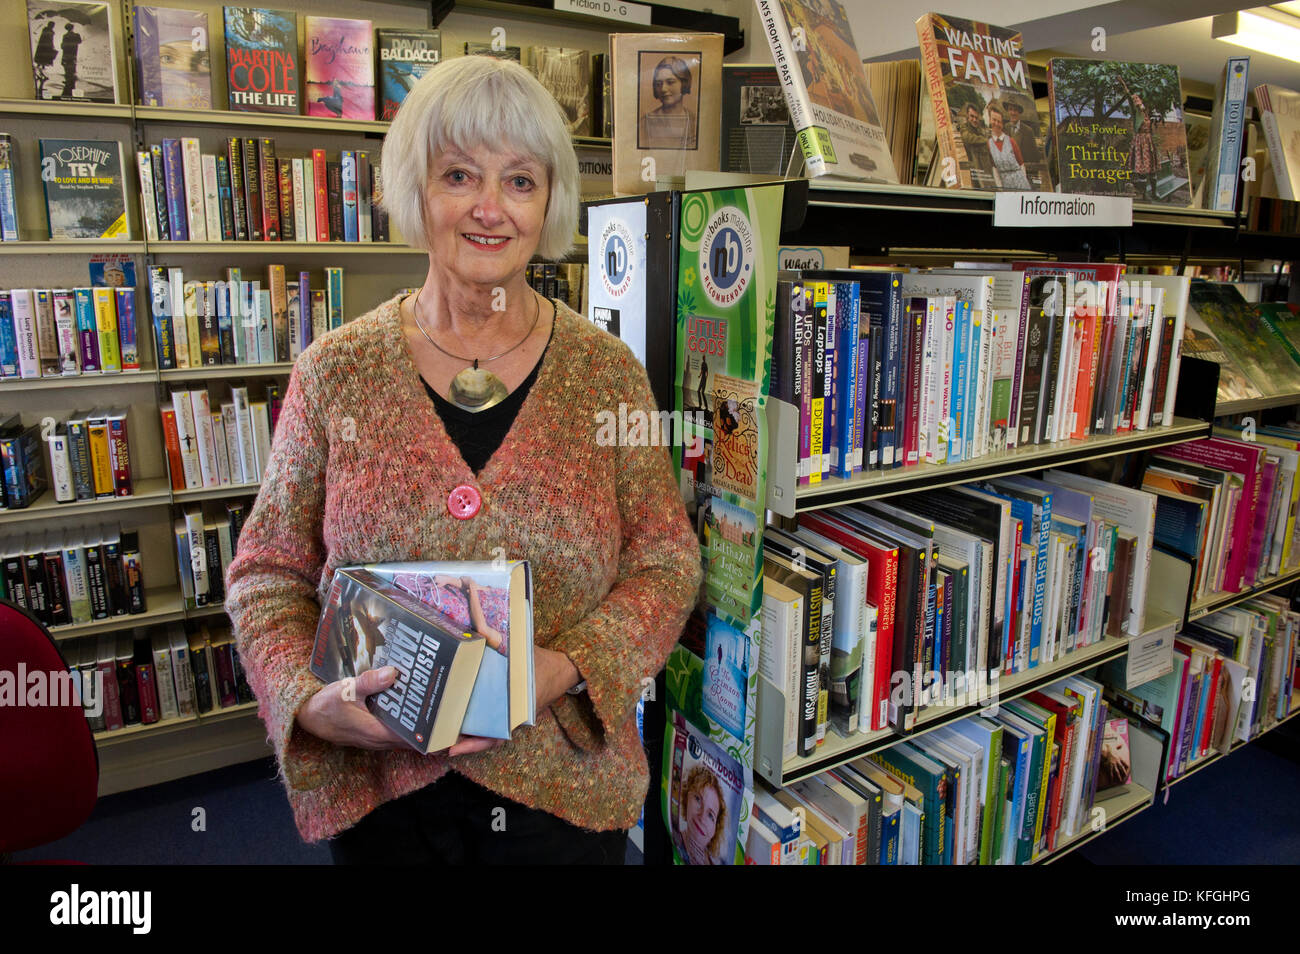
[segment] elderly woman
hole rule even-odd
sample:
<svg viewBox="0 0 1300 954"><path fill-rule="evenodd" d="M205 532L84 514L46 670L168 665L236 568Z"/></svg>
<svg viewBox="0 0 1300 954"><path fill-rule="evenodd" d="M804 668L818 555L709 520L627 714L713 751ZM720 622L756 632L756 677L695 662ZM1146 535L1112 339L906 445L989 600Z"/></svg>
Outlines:
<svg viewBox="0 0 1300 954"><path fill-rule="evenodd" d="M394 298L315 342L298 360L288 387L263 485L228 574L227 602L242 659L279 762L298 830L308 842L328 838L336 862L619 862L648 788L647 767L633 717L644 681L662 666L696 598L700 575L699 554L662 447L604 447L595 440L598 411L654 406L646 374L624 344L527 285L524 268L535 254L557 258L569 248L578 210L576 161L560 110L542 86L520 65L488 57L466 57L441 63L415 86L392 124L383 152L383 202L406 240L428 251L428 274L417 294ZM499 555L532 561L537 719L505 741L465 738L449 750L426 757L402 746L365 708L365 698L392 685L394 669L374 669L350 683L320 684L307 668L322 598L339 566L370 561L490 560Z"/></svg>

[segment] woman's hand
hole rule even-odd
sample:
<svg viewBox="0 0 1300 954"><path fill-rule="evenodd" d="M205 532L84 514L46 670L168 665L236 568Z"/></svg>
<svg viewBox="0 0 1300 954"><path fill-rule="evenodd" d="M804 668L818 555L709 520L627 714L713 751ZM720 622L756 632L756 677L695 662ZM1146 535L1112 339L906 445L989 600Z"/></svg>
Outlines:
<svg viewBox="0 0 1300 954"><path fill-rule="evenodd" d="M536 709L540 712L565 694L567 690L581 682L581 673L565 653L534 646L534 675L536 695Z"/></svg>
<svg viewBox="0 0 1300 954"><path fill-rule="evenodd" d="M297 724L305 731L332 744L372 750L387 750L407 747L405 743L365 708L365 698L392 687L398 673L396 667L389 666L366 671L354 679L350 677L325 686L303 704L296 717Z"/></svg>

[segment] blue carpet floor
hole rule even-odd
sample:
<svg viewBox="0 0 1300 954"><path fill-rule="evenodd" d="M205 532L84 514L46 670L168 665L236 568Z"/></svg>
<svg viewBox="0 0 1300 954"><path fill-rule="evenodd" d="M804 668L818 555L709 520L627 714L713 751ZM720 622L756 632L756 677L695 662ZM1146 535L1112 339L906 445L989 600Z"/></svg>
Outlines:
<svg viewBox="0 0 1300 954"><path fill-rule="evenodd" d="M93 864L330 864L330 856L325 845L306 845L300 840L271 760L263 760L101 799L90 818L75 834L41 849L17 854L14 860L67 859ZM1068 864L1300 864L1300 740L1299 719L1220 760L1169 789L1168 801L1136 815L1062 860ZM206 830L194 831L197 808L202 808ZM629 863L640 863L640 854L629 845Z"/></svg>

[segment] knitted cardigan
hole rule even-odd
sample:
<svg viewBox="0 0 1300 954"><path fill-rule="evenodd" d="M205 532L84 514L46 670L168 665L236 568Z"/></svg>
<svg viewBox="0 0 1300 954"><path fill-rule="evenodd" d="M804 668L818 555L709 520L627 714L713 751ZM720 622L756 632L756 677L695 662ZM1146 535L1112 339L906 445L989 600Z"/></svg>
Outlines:
<svg viewBox="0 0 1300 954"><path fill-rule="evenodd" d="M603 446L597 439L599 410L655 409L646 374L624 343L559 305L552 339L536 379L502 445L477 478L465 463L427 397L400 327L398 297L313 343L297 360L285 395L262 488L240 536L237 555L228 570L226 603L244 668L274 749L299 831L310 842L347 830L375 807L433 782L451 769L504 796L592 831L626 829L635 824L648 787L648 770L633 716L644 682L662 667L697 597L701 574L698 546L678 495L668 454L660 446ZM588 684L585 694L563 696L497 748L454 758L404 749L378 752L324 742L295 725L295 713L322 685L308 667L322 600L338 567L355 563L436 559L489 560L502 553L532 562L535 645L566 652ZM479 490L482 508L468 520L449 513L448 494L465 483Z"/></svg>

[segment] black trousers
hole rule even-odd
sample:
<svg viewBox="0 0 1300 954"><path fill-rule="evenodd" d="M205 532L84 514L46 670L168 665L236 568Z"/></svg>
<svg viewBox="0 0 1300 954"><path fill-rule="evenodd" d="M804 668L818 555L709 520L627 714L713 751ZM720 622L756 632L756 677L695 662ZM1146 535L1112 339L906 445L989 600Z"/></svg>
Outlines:
<svg viewBox="0 0 1300 954"><path fill-rule="evenodd" d="M549 813L524 806L484 788L453 771L431 785L378 807L354 826L328 842L334 864L463 865L486 864L568 864L621 865L625 862L627 831L597 832L582 830Z"/></svg>

